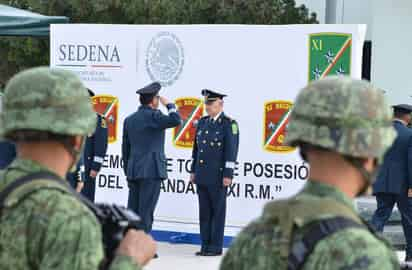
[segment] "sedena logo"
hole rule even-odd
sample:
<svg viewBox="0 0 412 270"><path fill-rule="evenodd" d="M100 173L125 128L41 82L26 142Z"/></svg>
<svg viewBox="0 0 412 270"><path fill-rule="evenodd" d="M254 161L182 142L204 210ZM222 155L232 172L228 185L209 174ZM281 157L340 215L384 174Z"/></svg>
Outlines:
<svg viewBox="0 0 412 270"><path fill-rule="evenodd" d="M58 59L60 63L56 66L77 67L85 67L87 66L105 68L103 67L116 68L121 68L120 61L121 63L121 56L119 50L116 45L108 44L60 44L58 51Z"/></svg>

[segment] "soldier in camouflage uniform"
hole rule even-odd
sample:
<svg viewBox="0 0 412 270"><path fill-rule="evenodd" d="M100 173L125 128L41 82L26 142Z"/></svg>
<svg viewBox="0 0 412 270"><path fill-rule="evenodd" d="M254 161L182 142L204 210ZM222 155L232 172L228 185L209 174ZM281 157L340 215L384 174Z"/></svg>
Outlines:
<svg viewBox="0 0 412 270"><path fill-rule="evenodd" d="M52 173L60 177L62 182L67 170L77 163L85 136L93 131L96 125L96 116L89 101L88 93L78 78L69 71L41 67L25 71L12 78L5 89L1 119L1 135L15 142L18 150L18 158L0 174L0 192L21 177L42 171ZM41 269L80 270L98 269L103 257L102 231L99 224L92 212L69 192L54 188L49 182L36 181L16 189L7 197L0 214L0 269L5 270ZM155 252L155 244L151 238L142 232L129 230L119 247L109 269L139 269L152 258Z"/></svg>
<svg viewBox="0 0 412 270"><path fill-rule="evenodd" d="M295 196L289 199L272 202L266 205L262 215L243 230L238 236L222 261L221 270L261 269L332 269L336 270L361 269L399 269L398 259L388 243L377 236L356 213L353 198L367 192L373 180L373 174L384 153L394 140L395 133L391 125L391 111L382 93L367 82L344 77L332 77L310 83L298 96L292 113L285 142L291 146L299 146L302 156L311 166L309 179L303 190Z"/></svg>

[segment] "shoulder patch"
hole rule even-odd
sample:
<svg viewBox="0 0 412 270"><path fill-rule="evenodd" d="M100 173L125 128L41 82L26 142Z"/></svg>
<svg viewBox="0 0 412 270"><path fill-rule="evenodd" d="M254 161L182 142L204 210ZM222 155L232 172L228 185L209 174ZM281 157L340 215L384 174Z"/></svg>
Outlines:
<svg viewBox="0 0 412 270"><path fill-rule="evenodd" d="M238 133L238 126L236 122L234 121L233 120L231 125L232 129L232 133L235 135L239 134Z"/></svg>

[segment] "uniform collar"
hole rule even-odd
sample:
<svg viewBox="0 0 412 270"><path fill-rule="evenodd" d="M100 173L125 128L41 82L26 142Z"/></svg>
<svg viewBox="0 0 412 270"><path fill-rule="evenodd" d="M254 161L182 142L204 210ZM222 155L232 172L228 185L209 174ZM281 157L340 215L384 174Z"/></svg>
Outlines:
<svg viewBox="0 0 412 270"><path fill-rule="evenodd" d="M355 205L353 200L338 189L336 187L315 181L308 180L307 183L301 193L301 194L306 195L312 195L318 197L327 197L336 200L336 201L341 203L348 207L354 211L356 211Z"/></svg>
<svg viewBox="0 0 412 270"><path fill-rule="evenodd" d="M140 105L139 107L139 111L140 109L143 110L152 110L153 108L148 105Z"/></svg>
<svg viewBox="0 0 412 270"><path fill-rule="evenodd" d="M404 121L400 119L395 118L393 121L395 123L399 123L405 126L407 126L407 123Z"/></svg>
<svg viewBox="0 0 412 270"><path fill-rule="evenodd" d="M213 118L211 117L212 120L217 121L220 117L224 115L223 111L222 111L214 117Z"/></svg>

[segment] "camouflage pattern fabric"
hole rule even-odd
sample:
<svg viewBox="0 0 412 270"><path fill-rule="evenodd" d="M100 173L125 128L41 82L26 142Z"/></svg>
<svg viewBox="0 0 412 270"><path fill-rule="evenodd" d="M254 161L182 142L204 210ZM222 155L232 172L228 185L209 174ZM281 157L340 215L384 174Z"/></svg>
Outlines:
<svg viewBox="0 0 412 270"><path fill-rule="evenodd" d="M1 120L2 120L2 128L0 132L4 135L12 131L24 129L29 129L41 131L47 131L58 134L73 135L85 135L93 133L96 126L96 117L91 105L89 96L87 91L78 77L73 73L69 71L58 69L51 69L47 67L39 67L24 71L14 76L7 85L4 92Z"/></svg>
<svg viewBox="0 0 412 270"><path fill-rule="evenodd" d="M328 270L332 269L337 270L361 269L365 270L372 269L400 269L396 255L385 242L380 240L366 230L351 228L339 231L329 236L317 244L304 265L303 270ZM220 270L241 270L252 269L256 270L271 269L287 269L287 257L281 256L280 252L279 243L290 240L284 238L279 224L275 219L271 218L271 213L264 212L261 217L256 220L249 225L239 234L223 259ZM351 208L355 212L354 206L350 198L346 196L335 188L330 186L315 182L309 181L303 191L298 196L316 197L320 199L325 198L333 199L341 204ZM314 220L331 217L327 215L325 216L315 216ZM303 232L299 231L293 236L299 238Z"/></svg>
<svg viewBox="0 0 412 270"><path fill-rule="evenodd" d="M352 79L348 77L331 76L311 83L301 91L295 103L291 115L286 137L286 145L297 146L300 142L304 142L330 149L342 154L354 157L375 157L381 159L386 151L392 144L397 134L392 126L392 111L385 98L382 91L376 88L366 81Z"/></svg>
<svg viewBox="0 0 412 270"><path fill-rule="evenodd" d="M100 263L103 259L103 249L101 228L96 218L90 210L72 195L61 190L49 188L45 186L36 186L36 191L25 195L15 191L7 199L7 206L3 209L0 218L0 269L5 270L41 269L80 270L98 269ZM11 132L28 129L66 135L87 135L92 133L96 126L96 116L92 108L88 93L81 82L74 73L67 71L45 67L28 69L16 75L11 79L6 87L2 101L1 123L0 132L7 137ZM14 181L26 175L48 170L32 160L16 159L13 163L0 173L0 191ZM118 256L113 261L109 269L118 270L141 269L130 257Z"/></svg>
<svg viewBox="0 0 412 270"><path fill-rule="evenodd" d="M97 269L103 258L102 236L99 223L95 217L84 205L71 195L58 190L48 189L40 189L23 200L13 197L7 199L17 202L10 207L4 209L0 218L0 269L7 270L39 269L82 270ZM25 175L48 170L33 161L17 159L5 170L0 173L0 191L13 181ZM124 256L117 256L109 269L114 270L123 270L142 269L131 260L131 258Z"/></svg>

